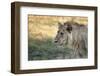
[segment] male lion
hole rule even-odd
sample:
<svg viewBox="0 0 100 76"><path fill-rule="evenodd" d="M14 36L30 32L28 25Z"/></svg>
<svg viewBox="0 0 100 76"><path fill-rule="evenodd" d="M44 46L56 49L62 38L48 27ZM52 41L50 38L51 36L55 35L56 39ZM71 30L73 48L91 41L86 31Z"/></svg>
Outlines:
<svg viewBox="0 0 100 76"><path fill-rule="evenodd" d="M88 44L87 46L88 43L87 38L88 34L88 30L86 25L82 24L77 24L79 23L69 21L68 23L68 21L66 22L62 24L63 23L58 23L59 26L57 34L55 38L55 43L61 46L65 46L73 50L73 52L71 52L71 58L83 58L87 57L87 48Z"/></svg>

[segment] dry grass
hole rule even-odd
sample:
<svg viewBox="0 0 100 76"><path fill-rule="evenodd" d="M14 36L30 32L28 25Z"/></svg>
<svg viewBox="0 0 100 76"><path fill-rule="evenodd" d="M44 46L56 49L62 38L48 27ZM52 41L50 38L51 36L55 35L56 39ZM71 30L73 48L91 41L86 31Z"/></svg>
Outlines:
<svg viewBox="0 0 100 76"><path fill-rule="evenodd" d="M87 25L87 21L88 22L86 17L67 17L53 16L42 16L30 15L28 16L29 22L28 20L29 30L29 37L42 39L46 37L54 37L56 34L57 29L58 31L57 27L58 29L58 22L63 22L61 23L68 21L72 21L70 20L74 19L74 21L79 23Z"/></svg>

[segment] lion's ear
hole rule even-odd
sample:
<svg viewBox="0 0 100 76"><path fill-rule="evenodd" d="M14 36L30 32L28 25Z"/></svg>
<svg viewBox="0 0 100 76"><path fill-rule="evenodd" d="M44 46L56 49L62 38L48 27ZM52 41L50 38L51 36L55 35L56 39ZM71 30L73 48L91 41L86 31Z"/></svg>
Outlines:
<svg viewBox="0 0 100 76"><path fill-rule="evenodd" d="M64 25L60 22L58 22L58 25Z"/></svg>
<svg viewBox="0 0 100 76"><path fill-rule="evenodd" d="M70 34L72 30L72 28L71 24L69 27L68 25L66 29Z"/></svg>
<svg viewBox="0 0 100 76"><path fill-rule="evenodd" d="M63 25L61 22L58 22L58 26L60 29Z"/></svg>

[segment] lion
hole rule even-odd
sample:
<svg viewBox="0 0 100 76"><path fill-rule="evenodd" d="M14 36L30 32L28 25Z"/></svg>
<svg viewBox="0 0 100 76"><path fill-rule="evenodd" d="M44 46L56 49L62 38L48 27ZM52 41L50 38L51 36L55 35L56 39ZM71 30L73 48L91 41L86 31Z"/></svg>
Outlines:
<svg viewBox="0 0 100 76"><path fill-rule="evenodd" d="M68 22L62 23L59 22L58 25L59 25L56 37L55 36L54 42L60 46L65 46L73 50L73 52L71 54L71 58L83 58L87 57L87 53L88 39L87 41L88 34L88 30L86 25L82 24L80 24L76 22L66 21Z"/></svg>

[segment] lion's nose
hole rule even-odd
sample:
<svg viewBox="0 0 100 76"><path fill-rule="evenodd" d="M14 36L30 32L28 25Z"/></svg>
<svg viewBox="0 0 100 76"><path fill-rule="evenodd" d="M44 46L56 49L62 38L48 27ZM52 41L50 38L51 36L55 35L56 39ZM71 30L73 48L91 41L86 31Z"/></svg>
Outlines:
<svg viewBox="0 0 100 76"><path fill-rule="evenodd" d="M53 42L57 43L59 41L56 40Z"/></svg>

